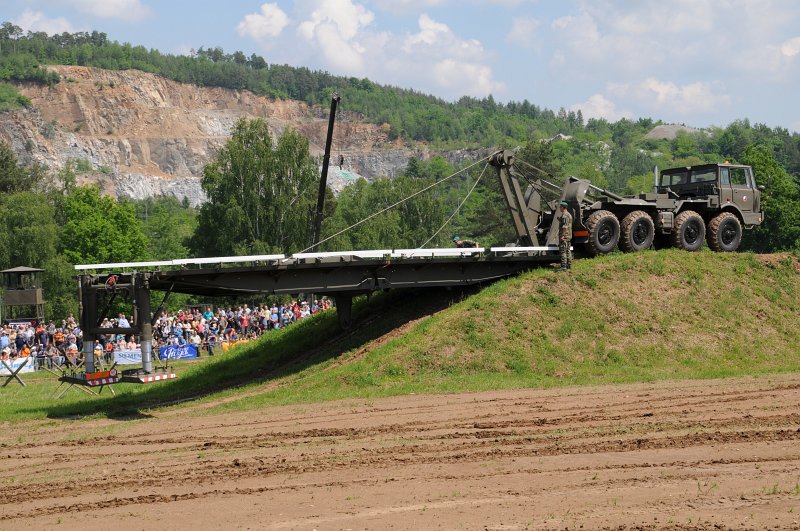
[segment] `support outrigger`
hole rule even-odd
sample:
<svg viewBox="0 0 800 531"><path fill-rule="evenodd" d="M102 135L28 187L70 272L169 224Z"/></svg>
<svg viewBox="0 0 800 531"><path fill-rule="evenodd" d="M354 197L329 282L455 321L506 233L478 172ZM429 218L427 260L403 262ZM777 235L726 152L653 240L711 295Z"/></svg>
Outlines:
<svg viewBox="0 0 800 531"><path fill-rule="evenodd" d="M79 300L84 337L83 349L85 364L85 372L64 374L58 379L63 383L99 388L121 382L132 383L148 383L177 378L174 372L165 365L153 367L153 327L151 316L149 273L110 273L103 275L80 275ZM108 370L97 370L94 349L97 336L107 334L118 334L139 336L141 345L142 367L118 371L115 364ZM126 327L106 327L102 326L113 303L119 297L131 302L133 321Z"/></svg>

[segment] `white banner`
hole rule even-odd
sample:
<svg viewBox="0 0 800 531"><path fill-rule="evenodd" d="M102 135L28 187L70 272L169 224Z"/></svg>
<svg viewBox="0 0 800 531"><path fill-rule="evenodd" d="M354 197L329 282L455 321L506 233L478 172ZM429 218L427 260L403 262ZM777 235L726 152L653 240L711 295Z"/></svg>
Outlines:
<svg viewBox="0 0 800 531"><path fill-rule="evenodd" d="M114 362L118 365L123 365L142 364L142 354L141 349L134 349L132 350L114 350Z"/></svg>
<svg viewBox="0 0 800 531"><path fill-rule="evenodd" d="M18 374L35 372L35 359L31 356L26 358L18 358L14 360L5 360L5 363L14 371L21 366L25 365L19 372ZM0 364L0 375L9 375L12 373L2 364Z"/></svg>

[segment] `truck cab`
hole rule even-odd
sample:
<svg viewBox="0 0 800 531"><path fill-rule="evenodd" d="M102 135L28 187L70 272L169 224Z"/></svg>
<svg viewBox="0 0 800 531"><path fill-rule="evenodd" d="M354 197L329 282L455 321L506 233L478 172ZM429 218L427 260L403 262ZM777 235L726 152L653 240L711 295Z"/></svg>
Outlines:
<svg viewBox="0 0 800 531"><path fill-rule="evenodd" d="M758 225L762 220L760 201L761 191L756 185L751 166L725 164L708 164L662 170L656 192L668 194L676 199L708 199L710 208L736 211L745 226Z"/></svg>

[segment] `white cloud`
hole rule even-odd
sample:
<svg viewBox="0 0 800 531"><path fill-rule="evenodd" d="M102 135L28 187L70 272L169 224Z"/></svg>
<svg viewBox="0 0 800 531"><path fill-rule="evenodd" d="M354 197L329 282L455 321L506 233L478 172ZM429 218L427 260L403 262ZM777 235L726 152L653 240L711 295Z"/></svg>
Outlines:
<svg viewBox="0 0 800 531"><path fill-rule="evenodd" d="M634 93L643 101L653 103L658 107L683 114L698 113L708 113L719 110L719 108L730 105L731 97L727 94L715 92L716 83L710 83L700 82L679 86L672 82L663 82L651 77L647 79L634 89Z"/></svg>
<svg viewBox="0 0 800 531"><path fill-rule="evenodd" d="M351 0L328 0L318 2L318 7L312 11L310 18L301 22L297 28L297 34L322 55L326 63L337 70L358 75L363 75L367 72L364 55L368 48L360 41L367 38L362 32L374 21L374 14L361 5L355 3Z"/></svg>
<svg viewBox="0 0 800 531"><path fill-rule="evenodd" d="M259 13L253 13L245 15L241 22L236 26L237 33L241 36L247 36L257 40L263 40L279 36L283 30L289 23L289 18L283 10L275 3L266 3L261 6Z"/></svg>
<svg viewBox="0 0 800 531"><path fill-rule="evenodd" d="M273 46L270 53L272 62L286 61L291 64L301 64L329 70L336 75L366 77L379 83L411 88L453 100L464 95L484 97L491 93L504 92L507 86L495 80L489 58L480 41L459 36L447 25L425 14L417 17L417 27L409 32L378 31L374 28L375 14L357 0L304 0L296 6L304 15L287 21L283 36L291 30L296 37L290 46ZM265 47L272 44L262 39L261 43Z"/></svg>
<svg viewBox="0 0 800 531"><path fill-rule="evenodd" d="M541 24L537 19L521 17L513 19L511 29L506 39L507 42L525 48L535 48L538 46L537 31Z"/></svg>
<svg viewBox="0 0 800 531"><path fill-rule="evenodd" d="M434 20L425 14L423 14L418 18L419 32L405 37L402 48L404 52L421 57L429 56L450 58L457 57L465 59L474 60L482 58L485 54L481 42L475 39L462 39L453 33L447 25Z"/></svg>
<svg viewBox="0 0 800 531"><path fill-rule="evenodd" d="M379 10L392 12L395 13L411 13L418 12L426 8L441 6L449 3L449 0L374 0L373 3Z"/></svg>
<svg viewBox="0 0 800 531"><path fill-rule="evenodd" d="M725 10L727 4L718 0L673 0L669 2L654 0L649 0L621 6L617 13L608 13L608 6L604 5L595 6L592 10L593 15L603 18L604 22L619 33L637 35L660 34L658 35L682 33L686 31L697 32L711 31L720 11Z"/></svg>
<svg viewBox="0 0 800 531"><path fill-rule="evenodd" d="M487 55L480 41L473 39L462 39L447 26L422 13L418 20L419 32L405 36L400 50L406 55L397 64L404 64L403 68L415 73L410 77L420 79L421 84L430 84L431 79L435 84L436 93L441 93L443 88L451 97L464 95L485 96L491 93L506 91L506 86L502 83L495 81L491 67L487 65Z"/></svg>
<svg viewBox="0 0 800 531"><path fill-rule="evenodd" d="M446 89L452 93L477 97L484 96L494 92L505 90L505 85L494 80L491 68L485 65L458 61L451 59L446 59L436 64L433 73L435 80L440 87Z"/></svg>
<svg viewBox="0 0 800 531"><path fill-rule="evenodd" d="M37 32L42 31L51 34L59 34L65 32L75 32L75 27L69 21L62 17L54 18L47 18L42 12L38 11L26 10L13 22L24 30Z"/></svg>
<svg viewBox="0 0 800 531"><path fill-rule="evenodd" d="M794 37L796 38L789 39L783 42L780 48L782 54L787 57L792 57L800 53L800 37Z"/></svg>
<svg viewBox="0 0 800 531"><path fill-rule="evenodd" d="M594 94L586 102L570 106L570 110L577 112L580 109L585 119L594 118L603 118L611 122L617 121L623 118L632 118L632 112L618 110L615 103L600 94Z"/></svg>
<svg viewBox="0 0 800 531"><path fill-rule="evenodd" d="M144 19L152 14L151 9L140 0L66 0L66 4L82 12L98 18L115 18L136 21Z"/></svg>
<svg viewBox="0 0 800 531"><path fill-rule="evenodd" d="M641 0L636 2L582 1L574 11L551 22L556 45L551 66L560 68L559 74L581 79L628 76L643 77L656 75L677 78L686 75L699 77L713 69L725 69L727 75L783 75L786 68L786 61L782 59L780 42L775 42L776 37L796 26L797 10L788 3L760 0ZM794 50L793 43L784 43L783 53Z"/></svg>
<svg viewBox="0 0 800 531"><path fill-rule="evenodd" d="M311 18L301 23L298 27L298 33L309 40L314 40L317 28L326 24L332 24L343 39L348 40L356 38L359 32L374 21L374 14L361 5L355 3L351 0L330 0L319 3L319 7L312 12Z"/></svg>
<svg viewBox="0 0 800 531"><path fill-rule="evenodd" d="M404 50L408 52L412 50L415 46L420 44L429 46L434 45L439 41L448 38L451 33L449 27L445 24L436 22L427 15L423 13L419 18L419 23L420 32L409 36L405 40Z"/></svg>

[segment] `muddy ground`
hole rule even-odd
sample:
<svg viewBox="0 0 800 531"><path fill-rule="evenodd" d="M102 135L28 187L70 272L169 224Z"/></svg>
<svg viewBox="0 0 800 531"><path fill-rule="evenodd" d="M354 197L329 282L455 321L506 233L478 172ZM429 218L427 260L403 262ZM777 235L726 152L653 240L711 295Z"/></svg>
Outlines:
<svg viewBox="0 0 800 531"><path fill-rule="evenodd" d="M0 529L436 529L491 529L612 528L635 529L800 528L800 374L752 379L678 382L538 391L525 390L439 396L416 396L272 408L253 412L213 413L206 405L150 412L149 417L123 420L57 420L0 426Z"/></svg>

